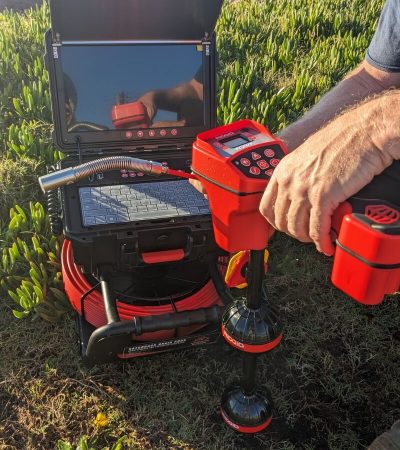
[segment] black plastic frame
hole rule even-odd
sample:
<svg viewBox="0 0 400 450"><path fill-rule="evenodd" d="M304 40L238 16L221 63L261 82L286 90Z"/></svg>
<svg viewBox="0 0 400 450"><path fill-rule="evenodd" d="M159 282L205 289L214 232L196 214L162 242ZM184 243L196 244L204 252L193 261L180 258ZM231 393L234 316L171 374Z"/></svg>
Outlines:
<svg viewBox="0 0 400 450"><path fill-rule="evenodd" d="M207 35L211 35L224 0L67 0L50 0L50 9L54 40L61 41L106 40L128 40L137 39L178 40L201 39Z"/></svg>
<svg viewBox="0 0 400 450"><path fill-rule="evenodd" d="M46 66L49 72L49 77L54 128L53 140L57 147L65 153L76 153L78 144L83 154L87 152L95 153L102 149L115 149L115 151L122 151L151 145L155 147L170 145L172 147L178 147L185 143L192 144L197 134L216 125L216 80L216 67L215 36L209 41L175 41L163 42L152 41L148 42L138 41L133 41L121 43L114 41L86 43L80 43L76 42L63 44L53 42L51 33L47 32L45 37L46 45ZM65 102L62 71L62 45L166 45L171 44L184 45L193 44L202 45L203 49L203 59L204 125L200 127L176 127L178 131L177 136L168 135L163 137L157 136L151 137L147 135L146 138L137 138L134 133L127 139L126 130L91 131L79 132L68 132L64 121L65 111L64 106ZM166 131L175 127L165 127ZM150 129L142 129L145 133ZM156 127L152 129L159 131ZM135 132L140 130L135 128Z"/></svg>
<svg viewBox="0 0 400 450"><path fill-rule="evenodd" d="M185 259L194 259L216 250L210 214L169 218L154 220L143 220L123 223L99 225L90 227L83 227L78 189L83 186L94 186L122 184L117 174L110 172L104 175L103 183L96 181L90 182L86 179L72 185L61 187L61 196L64 232L65 236L70 239L76 264L83 266L86 273L99 273L102 267L109 266L112 270L128 269L144 264L141 258L141 253L147 251L159 251L179 248L183 248L185 252ZM190 149L180 151L160 152L156 155L160 161L167 160L171 161L174 167L183 170L188 170L190 165ZM172 178L166 177L161 179L146 175L140 178L140 182L165 181ZM69 157L62 161L62 168L77 164L76 157ZM158 238L169 234L169 240L160 242ZM134 156L145 158L150 156L145 153L139 153ZM150 241L153 248L148 248ZM88 160L85 155L84 161Z"/></svg>
<svg viewBox="0 0 400 450"><path fill-rule="evenodd" d="M102 296L107 319L107 324L97 328L88 323L83 316L77 315L77 322L81 356L86 364L90 366L113 361L118 359L118 355L129 354L128 358L175 350L216 343L220 337L220 328L221 318L226 305L234 300L224 282L216 264L217 254L210 254L208 258L208 265L210 277L224 306L215 305L210 307L164 314L155 316L135 317L127 321L121 321L118 316L116 300L112 294L107 281L109 275L101 275ZM139 337L145 333L163 330L171 330L194 325L207 325L199 331L189 335L155 341L132 341L132 335ZM87 292L81 298L82 304Z"/></svg>
<svg viewBox="0 0 400 450"><path fill-rule="evenodd" d="M148 160L167 161L171 168L190 171L192 145L197 133L216 126L216 44L214 28L223 0L187 0L183 6L181 0L152 0L154 4L167 1L186 10L183 15L199 21L192 31L186 24L181 24L185 31L181 33L173 30L180 25L176 15L156 19L167 23L168 33L176 33L161 36L165 41L158 40L158 30L149 28L146 32L151 36L146 36L137 30L126 28L126 41L121 41L121 35L113 33L116 21L121 20L125 23L124 12L134 7L142 15L134 20L147 20L147 12L151 6L148 0L123 0L124 4L95 0L73 0L67 3L62 0L51 0L52 27L45 35L45 61L49 76L53 121L54 125L53 142L67 156L58 164L58 168L70 167L95 158L114 155L131 155ZM205 122L203 127L179 127L177 136L136 138L126 139L126 130L68 133L65 124L64 95L62 69L62 46L67 45L130 45L147 45L190 44L201 44L203 48L203 74ZM147 176L134 180L121 180L116 173L108 172L102 180L83 180L73 185L61 187L60 194L64 235L71 240L75 262L83 266L86 273L97 273L107 266L112 270L132 268L144 263L140 258L140 243L144 240L148 242L148 236L156 238L164 231L173 235L169 249L182 248L181 243L187 239L185 259L201 257L216 249L210 215L181 217L151 221L147 220L89 227L83 227L78 190L79 186L96 186L122 184L129 182L153 182L155 177ZM83 8L86 12L91 4L94 22L87 16L78 19L79 24L75 24L67 18L77 8ZM96 20L107 20L111 23L98 30L95 25ZM165 250L155 244L153 252ZM189 4L196 8L189 12ZM177 236L178 230L182 230L182 236ZM108 16L103 12L108 8Z"/></svg>
<svg viewBox="0 0 400 450"><path fill-rule="evenodd" d="M95 329L86 322L82 317L78 315L78 326L80 337L81 354L86 364L90 366L113 361L117 359L119 354L129 354L133 353L138 356L186 348L197 345L214 344L220 336L219 328L223 307L218 306L213 307L154 316L148 316L143 318L135 317L131 320L114 322ZM144 333L196 325L208 325L207 329L191 335L156 341L133 341L131 335L139 336ZM194 341L201 336L208 337L197 344Z"/></svg>

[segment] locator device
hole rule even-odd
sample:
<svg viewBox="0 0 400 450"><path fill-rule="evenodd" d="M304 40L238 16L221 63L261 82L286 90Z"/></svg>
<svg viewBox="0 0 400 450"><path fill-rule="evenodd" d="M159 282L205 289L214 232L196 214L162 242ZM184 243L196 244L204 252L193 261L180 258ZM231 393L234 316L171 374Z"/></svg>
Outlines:
<svg viewBox="0 0 400 450"><path fill-rule="evenodd" d="M276 167L287 152L285 145L280 139L272 135L267 128L251 120L241 120L234 123L200 133L193 145L192 170L201 181L207 192L211 208L215 237L218 245L227 251L232 252L248 249L264 249L267 245L268 237L271 231L271 227L259 211L259 204L263 193Z"/></svg>

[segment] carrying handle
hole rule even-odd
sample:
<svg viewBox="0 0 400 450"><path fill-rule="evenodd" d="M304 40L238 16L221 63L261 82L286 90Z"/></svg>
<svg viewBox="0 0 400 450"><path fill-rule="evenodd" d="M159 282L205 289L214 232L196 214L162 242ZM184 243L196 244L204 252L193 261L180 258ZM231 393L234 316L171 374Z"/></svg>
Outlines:
<svg viewBox="0 0 400 450"><path fill-rule="evenodd" d="M152 264L168 262L174 262L182 260L190 255L193 247L193 237L190 235L188 235L186 245L182 248L163 250L148 252L141 252L140 257L144 263L148 264Z"/></svg>
<svg viewBox="0 0 400 450"><path fill-rule="evenodd" d="M141 255L142 260L147 264L151 264L167 262L171 262L178 261L182 260L185 256L184 249L180 249L166 250L162 251L150 252L143 252Z"/></svg>

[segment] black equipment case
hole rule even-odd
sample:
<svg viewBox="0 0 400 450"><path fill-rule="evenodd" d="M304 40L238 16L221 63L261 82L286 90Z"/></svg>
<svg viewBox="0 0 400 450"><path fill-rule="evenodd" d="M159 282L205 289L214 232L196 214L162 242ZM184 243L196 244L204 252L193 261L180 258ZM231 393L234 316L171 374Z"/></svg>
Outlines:
<svg viewBox="0 0 400 450"><path fill-rule="evenodd" d="M216 57L214 27L224 0L50 0L51 28L46 35L46 64L49 74L54 130L53 142L65 155L58 168L70 167L96 158L125 155L167 163L171 168L190 171L191 148L196 134L216 125ZM110 171L93 175L73 185L62 187L60 193L64 234L71 241L74 260L88 274L126 270L146 265L142 255L156 255L155 261L168 262L167 254L179 250L185 261L192 261L216 250L209 213L151 220L138 220L90 225L84 223L82 215L82 188L107 187L176 180L167 176L158 178L133 172ZM189 83L202 87L202 96L192 103L192 109L186 98L161 100L156 115L149 121L149 116L130 125L114 126L116 105L130 103L134 109L138 107L135 101L163 91L164 98L170 92L184 88Z"/></svg>
<svg viewBox="0 0 400 450"><path fill-rule="evenodd" d="M166 163L172 169L190 171L192 144L197 134L216 125L216 57L214 27L224 0L50 0L51 28L46 34L46 65L49 75L54 127L53 142L65 156L54 170L66 168L104 157L127 156ZM49 213L53 226L66 235L62 255L62 267L65 290L77 314L81 353L86 363L91 364L211 343L218 339L223 303L231 300L217 268L217 260L222 253L215 244L209 209L197 208L196 213L168 216L169 212L158 218L135 219L130 212L122 220L114 205L123 205L123 190L153 187L161 193L169 183L185 183L185 196L193 192L204 201L204 197L185 181L170 176L154 177L139 172L114 170L93 174L72 185L68 185L49 193ZM113 204L113 190L119 199ZM104 208L96 215L97 208Z"/></svg>

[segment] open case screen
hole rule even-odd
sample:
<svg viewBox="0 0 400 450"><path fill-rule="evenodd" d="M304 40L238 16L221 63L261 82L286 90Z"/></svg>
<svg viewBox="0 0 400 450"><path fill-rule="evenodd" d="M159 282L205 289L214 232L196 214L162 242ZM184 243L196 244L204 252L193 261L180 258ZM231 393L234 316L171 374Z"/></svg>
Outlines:
<svg viewBox="0 0 400 450"><path fill-rule="evenodd" d="M60 48L64 106L59 104L61 120L65 125L67 133L136 129L164 129L180 127L201 127L205 125L205 112L203 94L203 50L201 45L191 44L183 44L87 45L64 45Z"/></svg>

